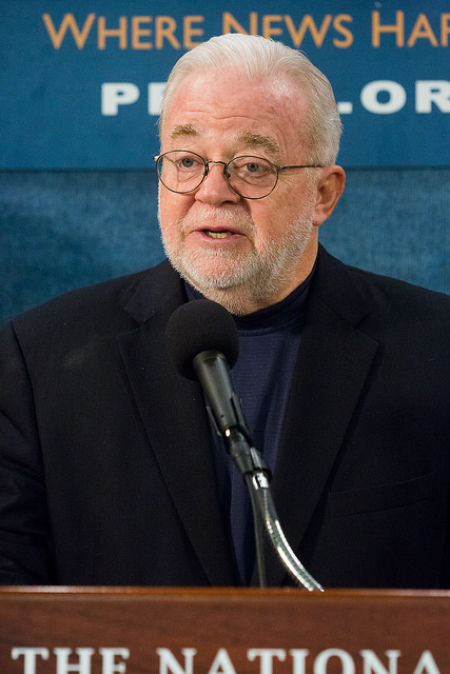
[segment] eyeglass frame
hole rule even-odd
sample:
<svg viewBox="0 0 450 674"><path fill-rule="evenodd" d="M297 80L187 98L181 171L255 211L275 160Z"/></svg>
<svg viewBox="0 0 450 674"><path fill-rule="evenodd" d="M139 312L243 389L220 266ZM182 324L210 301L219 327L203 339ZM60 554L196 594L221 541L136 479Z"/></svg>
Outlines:
<svg viewBox="0 0 450 674"><path fill-rule="evenodd" d="M232 158L229 162L210 160L206 160L200 155L192 151L174 149L158 155L154 156L153 159L156 163L158 178L163 186L168 190L176 194L186 195L191 194L197 190L209 173L209 164L223 164L223 174L231 190L241 198L249 200L257 200L268 197L275 189L278 183L279 172L290 169L317 168L324 168L324 165L312 164L279 166L267 158L250 155L240 155ZM230 176L227 170L229 165L237 159L248 158L263 160L268 163L276 169L276 175L275 182L271 190L266 194L260 197L246 197L240 194L231 184L229 180ZM176 152L184 152L195 156L202 160L204 164L204 171L201 179L196 187L185 192L180 192L170 188L163 182L159 168L159 161L167 155Z"/></svg>

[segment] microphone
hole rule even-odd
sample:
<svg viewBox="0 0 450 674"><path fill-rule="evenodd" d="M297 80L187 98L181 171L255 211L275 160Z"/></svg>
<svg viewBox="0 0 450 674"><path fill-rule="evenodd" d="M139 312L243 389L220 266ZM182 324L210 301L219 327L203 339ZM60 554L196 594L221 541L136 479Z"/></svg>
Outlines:
<svg viewBox="0 0 450 674"><path fill-rule="evenodd" d="M232 440L239 432L243 434L248 443L252 445L250 433L239 399L234 390L229 370L237 360L239 347L237 330L233 317L222 305L209 300L201 299L191 301L178 308L169 320L166 331L166 336L170 352L176 368L186 378L199 380L209 404L216 430L228 440Z"/></svg>
<svg viewBox="0 0 450 674"><path fill-rule="evenodd" d="M239 345L236 325L232 316L223 306L213 301L205 299L198 299L183 304L173 313L168 322L166 333L169 349L176 368L184 377L195 380L197 377L193 362L196 355L204 351L215 351L221 353L227 359L230 368L234 366L238 356Z"/></svg>

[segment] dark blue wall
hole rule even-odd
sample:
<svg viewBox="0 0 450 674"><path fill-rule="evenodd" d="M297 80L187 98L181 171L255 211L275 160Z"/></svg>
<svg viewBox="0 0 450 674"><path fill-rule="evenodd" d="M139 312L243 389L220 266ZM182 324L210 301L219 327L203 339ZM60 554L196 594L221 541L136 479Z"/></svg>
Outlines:
<svg viewBox="0 0 450 674"><path fill-rule="evenodd" d="M154 171L31 172L6 172L0 175L0 277L1 283L0 322L67 290L138 270L156 263L163 258L156 217L157 184ZM347 172L347 189L333 216L321 227L321 240L331 252L346 262L372 271L397 277L431 289L450 293L449 258L450 169L366 169L352 169Z"/></svg>

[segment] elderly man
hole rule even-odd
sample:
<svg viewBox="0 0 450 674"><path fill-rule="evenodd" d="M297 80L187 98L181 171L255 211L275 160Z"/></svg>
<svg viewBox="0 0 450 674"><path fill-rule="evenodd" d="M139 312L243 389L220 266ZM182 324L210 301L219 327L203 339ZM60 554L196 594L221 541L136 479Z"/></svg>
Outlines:
<svg viewBox="0 0 450 674"><path fill-rule="evenodd" d="M245 585L255 582L251 517L243 485L208 421L200 385L181 377L170 360L164 335L168 319L181 304L203 297L220 303L235 316L241 350L232 374L258 448L273 471L273 495L290 546L324 587L450 587L449 518L448 348L449 300L444 296L342 265L318 245L318 228L332 212L344 188L345 172L335 164L341 126L331 88L325 77L299 52L259 37L228 35L212 39L181 58L170 76L161 117L161 153L156 159L160 185L159 220L168 260L153 269L66 295L14 320L2 333L0 373L0 579L3 584L166 585ZM267 560L267 583L280 586L290 582L277 559Z"/></svg>

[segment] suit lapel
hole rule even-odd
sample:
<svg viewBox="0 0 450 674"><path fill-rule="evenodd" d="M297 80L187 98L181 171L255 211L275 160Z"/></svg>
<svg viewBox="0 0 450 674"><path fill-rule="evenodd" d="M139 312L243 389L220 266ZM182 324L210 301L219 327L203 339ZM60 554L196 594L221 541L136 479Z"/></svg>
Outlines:
<svg viewBox="0 0 450 674"><path fill-rule="evenodd" d="M164 335L167 322L173 312L186 300L182 283L167 263L149 272L126 308L140 324L135 330L119 337L119 346L143 424L160 467L161 472L187 534L204 570L212 585L234 585L235 581L232 558L219 501L209 428L202 393L198 384L185 379L177 373L166 350Z"/></svg>
<svg viewBox="0 0 450 674"><path fill-rule="evenodd" d="M370 311L355 289L344 266L322 250L312 289L287 411L284 432L272 484L272 492L282 527L293 549L297 551L324 490L370 372L379 344L356 327ZM279 563L273 563L268 570L269 585L280 585L285 574Z"/></svg>

